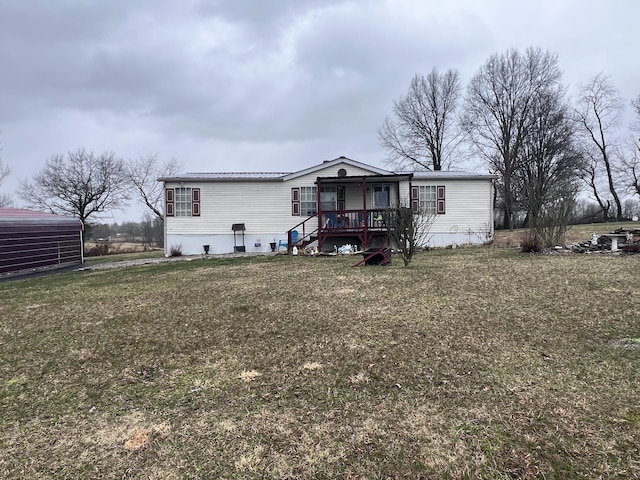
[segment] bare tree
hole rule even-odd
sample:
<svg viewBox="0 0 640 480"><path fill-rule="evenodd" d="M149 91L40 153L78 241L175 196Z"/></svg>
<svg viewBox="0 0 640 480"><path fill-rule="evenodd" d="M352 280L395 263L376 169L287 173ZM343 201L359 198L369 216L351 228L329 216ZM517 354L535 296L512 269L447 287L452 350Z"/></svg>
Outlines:
<svg viewBox="0 0 640 480"><path fill-rule="evenodd" d="M0 186L4 181L8 177L10 173L10 168L2 160L0 157ZM8 194L4 193L0 193L0 208L5 207L11 206L12 202L11 198Z"/></svg>
<svg viewBox="0 0 640 480"><path fill-rule="evenodd" d="M393 112L395 119L387 117L378 133L380 142L387 152L389 162L399 168L434 170L439 170L450 165L452 152L460 142L459 130L455 126L454 114L460 96L461 88L458 72L450 69L442 75L435 67L427 76L415 75L411 81L408 93L394 102Z"/></svg>
<svg viewBox="0 0 640 480"><path fill-rule="evenodd" d="M625 159L625 168L628 180L628 185L633 193L640 196L640 145L634 145L634 148L631 153L629 158Z"/></svg>
<svg viewBox="0 0 640 480"><path fill-rule="evenodd" d="M88 228L87 219L94 215L124 206L128 198L129 186L124 162L109 152L96 155L83 149L77 150L66 155L57 154L50 157L42 171L34 175L32 183L27 180L20 181L19 195L27 204L38 209L78 217Z"/></svg>
<svg viewBox="0 0 640 480"><path fill-rule="evenodd" d="M640 94L636 99L632 101L632 105L635 115L635 121L631 128L632 138L629 155L624 160L624 168L628 186L632 194L640 195Z"/></svg>
<svg viewBox="0 0 640 480"><path fill-rule="evenodd" d="M600 172L598 156L594 157L592 150L582 150L582 156L584 160L582 172L580 173L580 177L587 186L596 202L597 202L600 210L601 221L606 221L609 219L611 207L611 203L609 199L602 195L603 189L600 183Z"/></svg>
<svg viewBox="0 0 640 480"><path fill-rule="evenodd" d="M637 216L640 212L639 208L640 204L637 199L633 198L627 198L623 203L624 217L628 219L632 219Z"/></svg>
<svg viewBox="0 0 640 480"><path fill-rule="evenodd" d="M388 233L391 243L398 252L403 260L405 266L409 266L414 254L420 249L427 247L430 239L430 230L436 218L435 212L426 208L420 208L416 210L408 207L388 208L385 219L388 229Z"/></svg>
<svg viewBox="0 0 640 480"><path fill-rule="evenodd" d="M179 172L183 164L175 159L163 162L159 161L157 155L139 156L138 161L130 164L127 169L127 174L129 181L136 191L141 202L149 208L156 218L163 222L164 218L163 210L164 190L163 186L157 179L160 177L173 175Z"/></svg>
<svg viewBox="0 0 640 480"><path fill-rule="evenodd" d="M2 151L0 147L0 186L4 182L9 175L11 171L8 165L3 162L1 155ZM7 207L11 206L13 202L11 198L8 194L4 193L0 193L0 208Z"/></svg>
<svg viewBox="0 0 640 480"><path fill-rule="evenodd" d="M490 170L500 175L498 186L503 203L505 226L513 229L513 216L517 202L517 194L514 176L519 168L522 157L521 151L532 121L530 111L537 96L558 87L561 77L556 55L538 48L528 48L523 55L514 49L502 54L493 54L471 80L468 86L462 121L463 128L468 132L470 141L473 147L489 164Z"/></svg>
<svg viewBox="0 0 640 480"><path fill-rule="evenodd" d="M515 171L517 193L521 204L527 213L526 226L538 225L544 213L548 213L551 206L558 207L558 199L563 198L572 204L578 190L579 171L582 171L582 158L574 145L574 131L569 106L564 100L564 89L558 88L540 93L533 99L529 113L530 117L528 134L524 137L519 162L520 167Z"/></svg>
<svg viewBox="0 0 640 480"><path fill-rule="evenodd" d="M622 207L620 198L617 192L614 174L618 169L614 162L617 148L615 134L615 130L622 111L623 105L617 91L609 82L608 78L601 74L597 74L588 84L582 86L579 98L574 112L577 125L585 139L585 148L591 160L596 180L601 169L605 173L609 192L615 204L615 217L619 222L622 218ZM598 197L603 198L603 192L596 194L597 182L590 178L587 183ZM602 202L598 200L602 207Z"/></svg>

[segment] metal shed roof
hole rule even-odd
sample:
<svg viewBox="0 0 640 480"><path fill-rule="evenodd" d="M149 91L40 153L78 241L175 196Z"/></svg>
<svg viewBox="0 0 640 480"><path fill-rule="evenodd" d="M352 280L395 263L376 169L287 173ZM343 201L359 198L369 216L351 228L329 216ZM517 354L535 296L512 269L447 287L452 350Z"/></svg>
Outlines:
<svg viewBox="0 0 640 480"><path fill-rule="evenodd" d="M0 208L0 227L13 227L25 225L67 227L79 230L83 230L83 223L77 218L69 217L42 212L24 209Z"/></svg>

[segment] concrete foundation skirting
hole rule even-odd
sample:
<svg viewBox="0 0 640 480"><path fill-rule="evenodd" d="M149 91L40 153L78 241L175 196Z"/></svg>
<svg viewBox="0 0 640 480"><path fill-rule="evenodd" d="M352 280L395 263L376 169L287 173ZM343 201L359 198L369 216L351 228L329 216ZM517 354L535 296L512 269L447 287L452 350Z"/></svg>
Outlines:
<svg viewBox="0 0 640 480"><path fill-rule="evenodd" d="M204 245L209 245L208 254L234 253L234 234L228 234L214 234L210 235L194 234L167 234L165 253L167 257L172 247L180 246L183 255L197 255L205 253ZM271 243L275 241L277 253L280 242L286 243L287 239L286 233L244 234L244 246L240 235L236 235L235 246L242 246L244 251L250 253L271 253ZM477 234L431 232L428 243L429 247L445 247L453 245L465 245L469 244L480 245L488 240L485 235Z"/></svg>

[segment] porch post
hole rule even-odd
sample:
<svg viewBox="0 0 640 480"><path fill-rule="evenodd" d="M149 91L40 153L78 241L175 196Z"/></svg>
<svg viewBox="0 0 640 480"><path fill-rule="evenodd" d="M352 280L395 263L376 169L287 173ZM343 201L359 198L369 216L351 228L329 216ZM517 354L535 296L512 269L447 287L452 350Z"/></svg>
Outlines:
<svg viewBox="0 0 640 480"><path fill-rule="evenodd" d="M364 226L363 233L364 231L363 237L365 245L363 245L363 248L368 248L369 243L368 232L368 222L369 224L367 208L366 206L367 202L367 187L366 178L363 177L362 185L363 211L363 218Z"/></svg>
<svg viewBox="0 0 640 480"><path fill-rule="evenodd" d="M324 235L322 222L321 201L320 202L321 197L320 193L321 187L321 180L318 176L316 181L317 189L316 196L317 194L316 202L317 206L316 210L318 223L318 250L322 251L324 240Z"/></svg>

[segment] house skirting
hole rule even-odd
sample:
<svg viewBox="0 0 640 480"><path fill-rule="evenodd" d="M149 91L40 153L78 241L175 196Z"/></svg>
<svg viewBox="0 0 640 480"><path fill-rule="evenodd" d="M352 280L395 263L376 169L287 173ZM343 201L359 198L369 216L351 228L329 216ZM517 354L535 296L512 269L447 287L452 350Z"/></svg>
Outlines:
<svg viewBox="0 0 640 480"><path fill-rule="evenodd" d="M468 231L466 232L457 232L453 233L449 232L432 232L428 241L428 246L433 248L440 247L446 247L454 245L482 245L491 241L493 232L486 231L484 232L478 232Z"/></svg>
<svg viewBox="0 0 640 480"><path fill-rule="evenodd" d="M188 234L167 234L165 246L165 254L169 257L172 247L180 246L183 255L197 255L205 253L204 246L209 245L209 254L233 253L235 246L244 246L245 252L267 253L272 252L270 242L276 242L276 252L281 241L286 244L287 238L286 233L272 233L244 234L244 243L242 242L241 235L237 234L234 242L234 237L233 233L204 235ZM492 232L477 232L468 231L464 232L431 232L428 243L429 247L445 247L453 245L481 245L491 240ZM336 243L336 239L332 239L331 244ZM348 243L346 238L343 243Z"/></svg>
<svg viewBox="0 0 640 480"><path fill-rule="evenodd" d="M172 234L168 233L166 238L165 247L165 255L169 257L172 247L180 247L183 255L194 255L205 254L204 245L209 245L209 254L234 253L234 236L232 233L226 234L211 234L207 235L189 234ZM244 246L245 252L252 252L267 253L271 252L271 248L270 243L275 241L277 252L280 239L285 244L287 240L286 233L272 233L254 234L249 234L245 233L243 243L241 234L236 234L235 242L235 246Z"/></svg>

